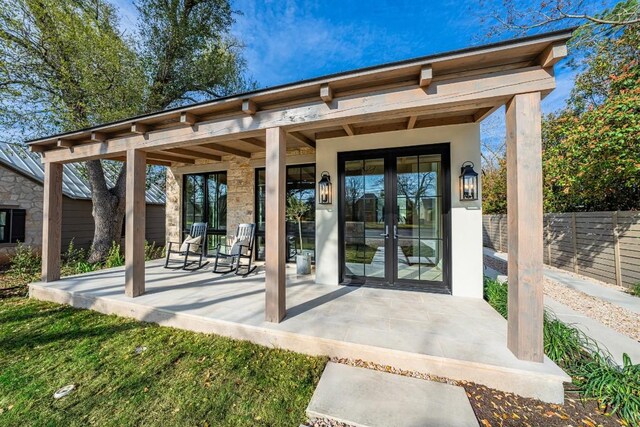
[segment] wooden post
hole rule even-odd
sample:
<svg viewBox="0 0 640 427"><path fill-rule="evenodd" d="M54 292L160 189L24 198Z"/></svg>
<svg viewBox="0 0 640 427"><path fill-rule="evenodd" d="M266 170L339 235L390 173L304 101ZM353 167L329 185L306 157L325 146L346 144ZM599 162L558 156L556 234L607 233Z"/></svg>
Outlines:
<svg viewBox="0 0 640 427"><path fill-rule="evenodd" d="M285 229L286 225L285 214L286 166L285 162L286 148L286 134L282 128L277 127L266 129L266 176L265 219L266 227L265 231L266 305L265 317L267 321L277 323L283 319L286 313L286 278Z"/></svg>
<svg viewBox="0 0 640 427"><path fill-rule="evenodd" d="M125 295L129 297L135 297L143 294L145 290L145 216L146 202L145 198L146 188L146 153L140 150L130 149L127 151L126 170L126 219L125 242Z"/></svg>
<svg viewBox="0 0 640 427"><path fill-rule="evenodd" d="M508 252L508 347L519 359L538 362L542 362L544 357L543 346L543 225L542 179L541 120L540 92L515 95L506 105L507 154Z"/></svg>
<svg viewBox="0 0 640 427"><path fill-rule="evenodd" d="M63 199L62 188L63 164L59 163L45 163L44 168L43 230L42 245L42 282L49 282L58 280L60 276L61 240L62 207Z"/></svg>
<svg viewBox="0 0 640 427"><path fill-rule="evenodd" d="M619 286L623 286L622 279L621 266L619 237L618 222L618 211L612 212L612 223L614 247L614 258L615 272L616 284Z"/></svg>
<svg viewBox="0 0 640 427"><path fill-rule="evenodd" d="M576 275L579 271L577 253L577 233L576 220L576 216L575 212L572 212L571 217L572 240L572 244L573 256L572 255L573 270Z"/></svg>

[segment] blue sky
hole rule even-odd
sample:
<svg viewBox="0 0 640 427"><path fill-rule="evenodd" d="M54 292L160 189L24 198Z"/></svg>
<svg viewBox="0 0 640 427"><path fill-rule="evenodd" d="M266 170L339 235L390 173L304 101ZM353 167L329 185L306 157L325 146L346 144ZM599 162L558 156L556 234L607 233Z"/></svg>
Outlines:
<svg viewBox="0 0 640 427"><path fill-rule="evenodd" d="M452 0L421 2L402 0L341 1L337 0L232 0L234 9L240 12L236 17L233 34L244 42L249 75L257 81L261 88L356 68L431 54L496 41L486 37L489 23L483 23L477 1L464 2ZM552 112L562 107L572 88L575 72L564 65L564 61L556 66L557 89L543 101L543 113ZM483 124L483 140L494 139L498 142L504 139L503 111L499 110ZM122 27L134 32L137 14L131 0L111 0L119 7Z"/></svg>

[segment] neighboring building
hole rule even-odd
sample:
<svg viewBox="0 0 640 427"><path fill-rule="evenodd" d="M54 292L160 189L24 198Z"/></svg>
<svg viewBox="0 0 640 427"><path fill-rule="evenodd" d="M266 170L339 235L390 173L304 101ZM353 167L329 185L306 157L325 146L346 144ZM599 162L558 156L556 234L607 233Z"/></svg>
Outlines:
<svg viewBox="0 0 640 427"><path fill-rule="evenodd" d="M43 165L38 155L29 152L27 148L19 145L0 143L0 263L5 262L8 256L12 254L18 242L22 242L37 249L41 247L42 238L43 200ZM72 239L76 247L89 248L93 239L94 227L92 212L91 192L87 180L83 178L78 164L68 164L64 166L63 183L62 247L65 251ZM147 240L156 242L160 245L164 244L165 232L165 194L153 185L147 192L146 231Z"/></svg>

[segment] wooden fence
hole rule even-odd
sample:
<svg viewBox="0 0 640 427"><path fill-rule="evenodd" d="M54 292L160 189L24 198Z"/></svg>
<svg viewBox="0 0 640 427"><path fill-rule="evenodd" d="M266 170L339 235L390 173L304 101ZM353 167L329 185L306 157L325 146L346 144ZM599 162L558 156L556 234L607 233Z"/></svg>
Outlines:
<svg viewBox="0 0 640 427"><path fill-rule="evenodd" d="M617 211L615 212L553 213L544 215L544 262L549 265L607 282L628 287L640 282L640 212L634 211L627 212ZM507 252L507 215L483 215L483 245L502 252Z"/></svg>

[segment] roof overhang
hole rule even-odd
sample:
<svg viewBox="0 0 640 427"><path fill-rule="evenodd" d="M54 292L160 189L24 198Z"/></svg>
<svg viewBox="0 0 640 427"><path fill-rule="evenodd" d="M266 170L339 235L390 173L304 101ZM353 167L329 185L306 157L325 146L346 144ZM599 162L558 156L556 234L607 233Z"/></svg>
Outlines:
<svg viewBox="0 0 640 427"><path fill-rule="evenodd" d="M222 155L232 154L250 157L252 153L264 150L264 132L266 128L279 126L286 130L293 146L315 146L315 139L381 131L480 121L516 94L536 91L546 95L556 86L552 66L567 54L566 44L574 29L550 33L330 75L227 97L34 140L29 142L31 149L42 153L44 161L65 162L102 158L122 159L127 149L133 148L154 152L149 161L161 164L180 162L193 163L194 159L220 160Z"/></svg>

